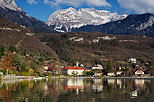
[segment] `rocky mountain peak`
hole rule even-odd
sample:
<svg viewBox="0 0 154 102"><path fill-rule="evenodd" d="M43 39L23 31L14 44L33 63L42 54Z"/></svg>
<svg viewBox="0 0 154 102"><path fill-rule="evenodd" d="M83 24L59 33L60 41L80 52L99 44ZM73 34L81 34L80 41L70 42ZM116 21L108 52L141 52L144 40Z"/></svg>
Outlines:
<svg viewBox="0 0 154 102"><path fill-rule="evenodd" d="M55 12L50 15L48 20L46 22L49 26L51 25L55 25L55 30L62 30L63 27L64 29L65 27L66 31L71 31L72 28L78 28L82 26L91 25L97 25L104 24L108 22L114 21L121 20L127 17L127 15L119 15L116 13L111 13L110 11L104 10L97 10L93 8L82 8L78 10L75 9L71 7L70 8L61 10L59 10Z"/></svg>
<svg viewBox="0 0 154 102"><path fill-rule="evenodd" d="M22 9L16 4L15 0L0 0L0 7L5 8L3 9L7 8L11 10L18 11L22 11Z"/></svg>

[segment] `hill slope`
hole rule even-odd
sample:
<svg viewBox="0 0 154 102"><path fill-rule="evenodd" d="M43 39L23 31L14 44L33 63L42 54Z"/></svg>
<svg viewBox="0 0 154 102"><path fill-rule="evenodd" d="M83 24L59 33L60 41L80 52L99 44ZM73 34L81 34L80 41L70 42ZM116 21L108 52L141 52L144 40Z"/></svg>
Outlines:
<svg viewBox="0 0 154 102"><path fill-rule="evenodd" d="M5 21L7 20L0 19L0 45L7 46L5 47L14 46L18 48L18 49L22 49L26 50L30 52L36 53L37 52L48 52L52 53L53 57L55 57L56 59L57 56L53 50L44 44L38 39L36 37L32 32L31 34L31 31L24 27L17 25L19 24L14 24L13 22Z"/></svg>
<svg viewBox="0 0 154 102"><path fill-rule="evenodd" d="M121 35L110 35L98 33L89 33L81 32L79 33L71 33L55 34L49 35L51 34L39 34L37 35L39 39L43 42L47 42L47 45L50 47L59 55L60 59L61 60L65 60L65 61L70 63L74 63L77 61L81 62L82 63L94 63L99 61L104 62L102 61L111 59L117 61L125 61L133 57L137 58L139 60L154 60L154 38L151 38L139 36Z"/></svg>

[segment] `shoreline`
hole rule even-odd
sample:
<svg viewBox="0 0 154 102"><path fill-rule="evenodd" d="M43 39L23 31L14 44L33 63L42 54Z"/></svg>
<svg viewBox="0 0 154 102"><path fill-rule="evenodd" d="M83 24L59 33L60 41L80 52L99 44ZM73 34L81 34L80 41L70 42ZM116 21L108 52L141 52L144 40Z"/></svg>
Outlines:
<svg viewBox="0 0 154 102"><path fill-rule="evenodd" d="M24 80L36 80L51 79L154 79L154 76L144 77L70 77L72 76L68 77L63 76L61 77L53 77L55 76L50 77L46 77L32 76L4 76L6 77L2 77L1 80L19 80L17 79Z"/></svg>
<svg viewBox="0 0 154 102"><path fill-rule="evenodd" d="M40 80L48 78L46 77L33 76L20 76L8 75L10 76L5 76L0 79L3 80L19 80L17 79L24 80Z"/></svg>
<svg viewBox="0 0 154 102"><path fill-rule="evenodd" d="M154 76L150 76L152 77L49 77L52 79L154 79Z"/></svg>

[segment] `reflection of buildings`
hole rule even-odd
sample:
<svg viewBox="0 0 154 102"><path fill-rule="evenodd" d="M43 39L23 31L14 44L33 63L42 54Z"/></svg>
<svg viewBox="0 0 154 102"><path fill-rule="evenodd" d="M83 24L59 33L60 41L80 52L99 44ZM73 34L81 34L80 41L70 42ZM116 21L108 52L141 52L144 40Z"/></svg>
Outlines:
<svg viewBox="0 0 154 102"><path fill-rule="evenodd" d="M135 79L135 85L139 87L143 87L145 82L145 80L141 79Z"/></svg>
<svg viewBox="0 0 154 102"><path fill-rule="evenodd" d="M94 83L92 86L92 89L98 91L102 91L103 90L102 79L93 79Z"/></svg>
<svg viewBox="0 0 154 102"><path fill-rule="evenodd" d="M84 84L83 79L68 79L67 82L66 86L63 87L68 90L79 89L84 89Z"/></svg>
<svg viewBox="0 0 154 102"><path fill-rule="evenodd" d="M108 79L108 84L110 84L114 85L116 80L114 79Z"/></svg>
<svg viewBox="0 0 154 102"><path fill-rule="evenodd" d="M76 90L76 94L79 94L79 92L83 91L84 87L84 83L83 79L68 79L66 85L65 84L64 89L69 90Z"/></svg>
<svg viewBox="0 0 154 102"><path fill-rule="evenodd" d="M117 85L121 86L119 87L122 88L122 80L121 79L117 79Z"/></svg>
<svg viewBox="0 0 154 102"><path fill-rule="evenodd" d="M134 98L138 96L138 90L135 90L130 93L130 98Z"/></svg>

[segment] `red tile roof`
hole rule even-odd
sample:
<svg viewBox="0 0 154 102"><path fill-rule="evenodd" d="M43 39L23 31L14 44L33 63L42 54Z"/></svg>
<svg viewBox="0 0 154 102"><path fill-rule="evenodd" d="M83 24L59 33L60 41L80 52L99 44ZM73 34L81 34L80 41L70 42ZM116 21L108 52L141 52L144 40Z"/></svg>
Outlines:
<svg viewBox="0 0 154 102"><path fill-rule="evenodd" d="M87 69L79 67L75 67L67 66L61 69L64 70L87 70Z"/></svg>

